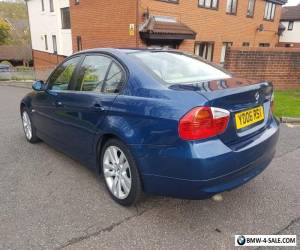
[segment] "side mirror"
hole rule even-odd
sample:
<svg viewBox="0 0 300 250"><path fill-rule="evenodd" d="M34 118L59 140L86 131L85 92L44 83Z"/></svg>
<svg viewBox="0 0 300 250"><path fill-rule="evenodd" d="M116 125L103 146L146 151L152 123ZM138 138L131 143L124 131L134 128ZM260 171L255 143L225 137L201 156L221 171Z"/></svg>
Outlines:
<svg viewBox="0 0 300 250"><path fill-rule="evenodd" d="M37 81L35 81L32 86L32 89L36 91L45 91L46 89L46 85L43 81L39 80Z"/></svg>

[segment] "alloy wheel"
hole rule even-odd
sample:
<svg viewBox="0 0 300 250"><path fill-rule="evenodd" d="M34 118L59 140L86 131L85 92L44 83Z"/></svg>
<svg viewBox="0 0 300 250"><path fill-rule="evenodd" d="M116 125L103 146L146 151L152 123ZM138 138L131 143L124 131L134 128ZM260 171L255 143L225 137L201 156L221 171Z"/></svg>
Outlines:
<svg viewBox="0 0 300 250"><path fill-rule="evenodd" d="M105 180L110 191L116 198L121 199L125 199L129 194L131 189L132 179L131 173L130 166L125 154L119 147L115 146L110 146L105 149L103 160L103 172Z"/></svg>
<svg viewBox="0 0 300 250"><path fill-rule="evenodd" d="M31 140L32 136L32 128L30 119L28 114L25 110L22 115L23 128L24 128L25 135L28 140Z"/></svg>

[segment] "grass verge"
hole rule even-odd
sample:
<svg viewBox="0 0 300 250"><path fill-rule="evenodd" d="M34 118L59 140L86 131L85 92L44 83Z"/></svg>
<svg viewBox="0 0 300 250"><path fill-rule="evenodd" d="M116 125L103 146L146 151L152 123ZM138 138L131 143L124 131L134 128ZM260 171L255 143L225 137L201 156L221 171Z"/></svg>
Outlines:
<svg viewBox="0 0 300 250"><path fill-rule="evenodd" d="M292 90L279 90L275 91L275 115L278 117L300 117L300 89L294 89Z"/></svg>

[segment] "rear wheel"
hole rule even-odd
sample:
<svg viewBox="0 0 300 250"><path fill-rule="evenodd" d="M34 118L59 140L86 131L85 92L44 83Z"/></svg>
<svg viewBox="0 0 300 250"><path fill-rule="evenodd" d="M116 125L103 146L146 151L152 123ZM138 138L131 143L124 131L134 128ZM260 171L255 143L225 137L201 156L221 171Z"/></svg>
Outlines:
<svg viewBox="0 0 300 250"><path fill-rule="evenodd" d="M126 145L120 141L116 139L109 139L105 144L102 151L101 158L102 167L102 171L105 181L106 186L111 196L114 200L120 204L125 206L129 206L137 203L140 199L142 192L141 182L138 170L131 154Z"/></svg>
<svg viewBox="0 0 300 250"><path fill-rule="evenodd" d="M36 134L36 130L34 126L30 117L29 113L26 108L23 108L22 111L22 122L24 133L26 138L30 143L34 143L39 141L39 139Z"/></svg>

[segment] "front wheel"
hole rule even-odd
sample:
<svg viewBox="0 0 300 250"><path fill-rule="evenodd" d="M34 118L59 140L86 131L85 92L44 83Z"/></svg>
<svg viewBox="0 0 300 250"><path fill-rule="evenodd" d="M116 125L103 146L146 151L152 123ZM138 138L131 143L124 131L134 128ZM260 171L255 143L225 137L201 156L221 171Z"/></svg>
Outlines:
<svg viewBox="0 0 300 250"><path fill-rule="evenodd" d="M115 201L124 206L129 206L135 204L139 201L142 194L142 189L141 182L138 170L133 158L130 152L125 144L120 141L116 139L109 139L105 144L102 151L101 158L102 167L102 171L105 181L106 186L111 196Z"/></svg>
<svg viewBox="0 0 300 250"><path fill-rule="evenodd" d="M24 133L26 138L30 143L34 143L39 141L39 140L36 134L36 130L33 124L32 125L32 121L28 112L25 108L23 108L22 113L22 122Z"/></svg>

